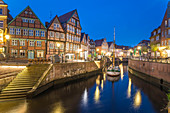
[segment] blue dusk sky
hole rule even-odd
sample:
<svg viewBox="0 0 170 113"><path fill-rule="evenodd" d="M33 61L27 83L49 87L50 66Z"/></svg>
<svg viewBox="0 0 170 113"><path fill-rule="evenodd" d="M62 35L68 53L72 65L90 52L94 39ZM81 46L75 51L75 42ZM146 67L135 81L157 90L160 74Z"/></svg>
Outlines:
<svg viewBox="0 0 170 113"><path fill-rule="evenodd" d="M10 14L14 17L22 11L26 7L29 5L44 24L45 24L45 21L50 21L50 11L53 19L56 14L59 16L72 10L77 9L78 11L81 27L82 25L82 32L89 34L90 38L95 39L93 40L100 39L106 37L107 41L113 41L114 26L116 26L116 44L121 45L134 46L138 44L141 40L145 39L149 39L151 32L161 24L164 15L167 7L168 0L4 0L4 2L8 4L8 7L10 11Z"/></svg>

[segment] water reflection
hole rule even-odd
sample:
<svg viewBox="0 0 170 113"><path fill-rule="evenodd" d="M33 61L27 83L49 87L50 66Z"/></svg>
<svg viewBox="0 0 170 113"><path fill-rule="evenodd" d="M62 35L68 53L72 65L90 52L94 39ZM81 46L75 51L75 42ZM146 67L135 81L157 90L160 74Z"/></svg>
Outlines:
<svg viewBox="0 0 170 113"><path fill-rule="evenodd" d="M129 78L128 88L127 93L127 98L130 98L131 96L131 86L132 82L131 84L131 78Z"/></svg>
<svg viewBox="0 0 170 113"><path fill-rule="evenodd" d="M142 102L142 99L140 90L138 90L135 95L134 98L134 104L133 105L135 109L139 108Z"/></svg>
<svg viewBox="0 0 170 113"><path fill-rule="evenodd" d="M88 94L87 89L84 90L83 99L83 105L85 105L86 107L88 100Z"/></svg>
<svg viewBox="0 0 170 113"><path fill-rule="evenodd" d="M99 103L100 95L100 93L99 86L96 86L95 94L94 99L95 99L95 103Z"/></svg>
<svg viewBox="0 0 170 113"><path fill-rule="evenodd" d="M130 74L127 70L127 66L123 65L119 67L123 67L123 77L119 76L118 78L111 77L106 79L106 73L95 75L94 77L75 83L59 88L52 88L44 93L32 99L28 100L19 100L17 101L0 103L0 113L106 113L137 113L135 112L142 113L159 113L161 112L166 113L167 110L160 111L167 105L167 101L166 94L158 88ZM119 79L124 78L121 80Z"/></svg>
<svg viewBox="0 0 170 113"><path fill-rule="evenodd" d="M53 111L51 112L54 113L64 113L65 112L65 108L63 107L62 102L57 102L59 103L56 103ZM22 113L23 113L23 112L22 111Z"/></svg>
<svg viewBox="0 0 170 113"><path fill-rule="evenodd" d="M121 80L123 80L124 74L123 64L120 64L119 66L121 74Z"/></svg>

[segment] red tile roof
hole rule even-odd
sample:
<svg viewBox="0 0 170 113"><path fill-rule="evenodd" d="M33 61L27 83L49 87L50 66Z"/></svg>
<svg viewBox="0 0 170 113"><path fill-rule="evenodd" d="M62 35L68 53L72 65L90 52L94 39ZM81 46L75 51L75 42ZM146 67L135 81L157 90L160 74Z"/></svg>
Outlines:
<svg viewBox="0 0 170 113"><path fill-rule="evenodd" d="M59 16L59 19L61 23L64 23L68 21L76 10L77 9L74 10L69 12L63 15Z"/></svg>

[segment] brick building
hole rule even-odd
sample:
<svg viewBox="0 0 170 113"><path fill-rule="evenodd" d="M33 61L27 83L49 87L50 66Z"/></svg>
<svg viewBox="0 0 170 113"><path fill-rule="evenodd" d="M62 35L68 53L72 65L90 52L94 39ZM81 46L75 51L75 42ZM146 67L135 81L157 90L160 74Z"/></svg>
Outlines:
<svg viewBox="0 0 170 113"><path fill-rule="evenodd" d="M9 46L9 52L11 57L13 57L21 59L26 59L45 58L46 52L46 28L30 7L28 6L11 21L8 25L8 30L10 35Z"/></svg>
<svg viewBox="0 0 170 113"><path fill-rule="evenodd" d="M65 37L66 41L65 42L65 46L64 50L66 59L71 60L77 59L79 56L79 51L78 51L80 47L81 31L82 28L81 27L79 17L76 9L72 11L60 16L59 19L62 25L66 35Z"/></svg>
<svg viewBox="0 0 170 113"><path fill-rule="evenodd" d="M106 42L106 38L102 38L104 39L96 40L95 41L96 52L100 55L106 55L108 51L108 43Z"/></svg>
<svg viewBox="0 0 170 113"><path fill-rule="evenodd" d="M50 23L46 22L47 32L47 53L46 57L49 58L54 55L57 54L59 55L64 54L64 49L65 39L65 35L64 30L61 24L57 15L51 20L51 22Z"/></svg>
<svg viewBox="0 0 170 113"><path fill-rule="evenodd" d="M87 38L85 33L81 33L81 38L80 43L81 41L81 47L80 58L85 59L83 60L87 60L88 56L88 49Z"/></svg>
<svg viewBox="0 0 170 113"><path fill-rule="evenodd" d="M92 38L91 40L90 38L90 50L91 58L94 58L96 53L95 43Z"/></svg>

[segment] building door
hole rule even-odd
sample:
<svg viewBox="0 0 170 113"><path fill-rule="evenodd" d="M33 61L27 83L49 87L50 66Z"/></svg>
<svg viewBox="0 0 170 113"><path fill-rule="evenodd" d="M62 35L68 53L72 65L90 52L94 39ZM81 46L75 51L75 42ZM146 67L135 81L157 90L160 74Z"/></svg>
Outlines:
<svg viewBox="0 0 170 113"><path fill-rule="evenodd" d="M34 59L34 51L28 51L28 59Z"/></svg>

